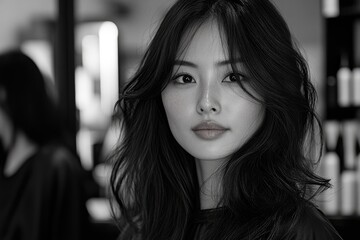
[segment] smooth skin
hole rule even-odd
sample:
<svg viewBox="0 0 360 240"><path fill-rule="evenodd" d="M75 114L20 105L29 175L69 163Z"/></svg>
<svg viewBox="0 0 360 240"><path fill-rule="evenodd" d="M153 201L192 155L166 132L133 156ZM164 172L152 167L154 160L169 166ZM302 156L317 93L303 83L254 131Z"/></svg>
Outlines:
<svg viewBox="0 0 360 240"><path fill-rule="evenodd" d="M248 95L236 81L241 81L246 88L250 80L240 60L237 64L237 73L232 70L227 54L227 50L222 43L217 24L213 21L208 21L198 29L189 45L181 56L177 56L176 63L173 69L173 78L162 93L162 100L172 134L179 144L190 154L195 158L201 191L200 195L202 209L217 207L218 198L221 194L221 179L217 171L229 158L235 152L246 142L259 127L264 117L264 107ZM202 131L193 131L199 124L211 122L209 129L202 127ZM189 39L184 38L180 47ZM251 89L247 88L253 94L258 97ZM217 126L214 130L211 125Z"/></svg>

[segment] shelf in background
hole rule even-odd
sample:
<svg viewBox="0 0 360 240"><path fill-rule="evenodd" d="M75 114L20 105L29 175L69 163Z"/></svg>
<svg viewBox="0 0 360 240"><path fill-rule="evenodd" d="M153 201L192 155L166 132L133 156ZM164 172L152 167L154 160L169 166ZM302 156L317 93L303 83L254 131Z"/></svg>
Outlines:
<svg viewBox="0 0 360 240"><path fill-rule="evenodd" d="M360 107L328 107L326 110L326 118L328 119L347 120L360 119Z"/></svg>

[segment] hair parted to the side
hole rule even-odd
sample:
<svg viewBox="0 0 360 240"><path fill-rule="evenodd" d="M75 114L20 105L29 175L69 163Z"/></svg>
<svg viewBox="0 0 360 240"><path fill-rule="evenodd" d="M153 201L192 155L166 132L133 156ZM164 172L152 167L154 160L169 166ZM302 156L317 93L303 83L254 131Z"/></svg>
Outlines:
<svg viewBox="0 0 360 240"><path fill-rule="evenodd" d="M222 197L220 204L226 208L224 215L214 226L214 231L209 231L205 239L285 239L295 232L294 226L301 212L301 207L308 203L318 192L330 187L328 180L322 178L313 173L313 167L317 159L310 158L304 150L306 144L312 144L318 130L320 138L322 133L321 126L315 112L316 92L310 81L307 64L294 43L287 25L272 3L267 0L179 0L167 13L154 36L137 72L124 89L117 106L122 118L125 137L114 155L114 166L111 177L111 190L127 224L144 239L184 239L192 215L198 208L198 187L194 160L174 139L168 125L161 98L161 92L170 80L176 56L185 49L180 49L181 41L189 38L205 21L214 20L223 34L222 40L234 69L236 59L241 58L249 76L251 87L261 98L253 98L265 107L265 118L260 128L231 158L223 168Z"/></svg>

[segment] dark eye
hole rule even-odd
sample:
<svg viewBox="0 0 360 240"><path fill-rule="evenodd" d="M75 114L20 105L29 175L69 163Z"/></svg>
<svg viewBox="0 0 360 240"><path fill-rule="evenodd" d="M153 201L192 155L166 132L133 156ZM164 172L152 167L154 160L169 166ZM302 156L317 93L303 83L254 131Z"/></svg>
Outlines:
<svg viewBox="0 0 360 240"><path fill-rule="evenodd" d="M181 74L179 75L178 75L173 78L176 83L182 84L195 83L195 81L193 77L187 74Z"/></svg>
<svg viewBox="0 0 360 240"><path fill-rule="evenodd" d="M242 74L238 73L231 73L222 81L225 82L238 82L243 80L244 78L244 76Z"/></svg>

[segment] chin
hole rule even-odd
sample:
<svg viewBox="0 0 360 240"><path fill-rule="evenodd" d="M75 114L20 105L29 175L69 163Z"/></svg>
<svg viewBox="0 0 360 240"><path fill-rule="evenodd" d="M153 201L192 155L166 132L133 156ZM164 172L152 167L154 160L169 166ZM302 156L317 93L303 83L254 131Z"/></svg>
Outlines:
<svg viewBox="0 0 360 240"><path fill-rule="evenodd" d="M232 155L228 153L224 153L216 151L215 151L212 149L207 149L201 148L201 152L197 151L188 151L194 158L202 160L211 161L222 160L230 158L230 155Z"/></svg>

